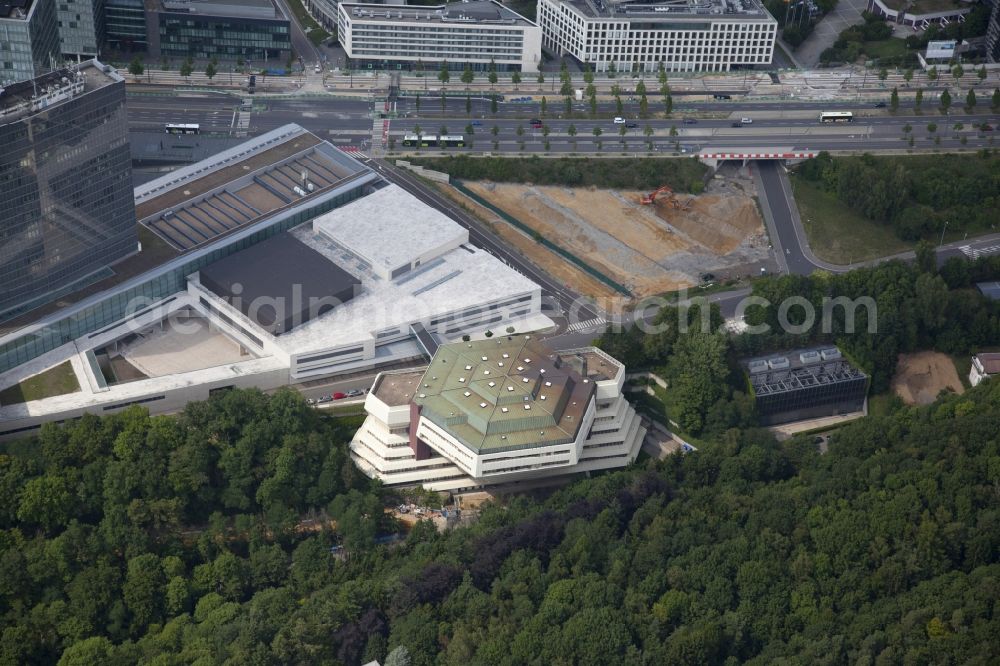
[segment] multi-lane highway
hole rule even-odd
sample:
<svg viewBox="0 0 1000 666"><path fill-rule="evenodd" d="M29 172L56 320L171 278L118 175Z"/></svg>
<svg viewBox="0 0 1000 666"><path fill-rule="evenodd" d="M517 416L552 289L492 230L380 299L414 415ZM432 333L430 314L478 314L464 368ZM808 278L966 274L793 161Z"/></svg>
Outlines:
<svg viewBox="0 0 1000 666"><path fill-rule="evenodd" d="M443 115L439 106L424 104L418 117L415 109L397 108L397 117L389 119L391 146L402 151L402 135L419 130L425 134L464 133L471 146L455 151L537 153L600 153L695 152L701 149L753 147L804 150L896 150L910 147L911 136L914 148L986 147L993 144L993 132L978 129L984 123L995 126L997 117L986 112L969 114L956 112L946 117L933 110L918 114L911 108L901 109L896 116L871 107L857 111L857 120L850 124L825 124L817 121L820 108L844 108L845 104L798 103L797 108L762 106L758 103L705 104L681 108L672 119L634 119L626 113L633 127L613 123L610 117L594 119L583 109L570 119L542 113L538 105L502 103L495 115L474 107L471 115L464 113L464 100L451 100ZM373 114L384 110L383 101L359 99L310 98L256 98L249 116L249 134L258 134L293 121L336 145L363 147L371 140ZM227 93L203 93L157 94L149 90L129 96L129 125L135 131L157 131L167 122L200 123L204 132L212 134L234 133L241 97ZM754 122L733 128L733 123L746 116ZM531 128L531 118L543 120L544 128Z"/></svg>
<svg viewBox="0 0 1000 666"><path fill-rule="evenodd" d="M403 135L418 130L428 134L463 133L472 145L448 152L635 154L710 151L714 149L852 150L885 151L911 148L929 149L992 147L994 131L982 130L983 124L998 127L996 114L954 111L948 117L926 107L920 114L909 104L893 115L868 103L859 106L848 102L706 102L677 104L673 118L639 119L637 105L626 105L623 115L636 125L631 128L611 121L618 108L606 103L599 106L597 119L590 117L589 106L575 105L573 118L561 118L562 104L549 105L543 114L539 103L503 102L493 114L486 99L472 100L471 112L466 112L466 98L448 98L443 108L438 98L423 98L418 112L415 98L404 98L389 109L389 137L400 151ZM241 108L244 96L229 92L173 92L154 87L132 86L128 102L129 125L133 131L160 131L167 122L199 123L206 134L239 136L239 113L249 113L248 135L256 135L293 121L342 148L364 148L371 144L374 117L385 110L383 99L315 97L256 97L251 112ZM576 309L574 321L598 319L598 312L588 305L580 309L578 296L509 249L456 204L408 174L381 160L371 162L384 176L468 227L473 241L541 285L549 297L549 312L554 315ZM848 269L821 261L810 253L782 166L773 162L758 162L753 167L780 271L805 275L817 269L836 271ZM1000 252L1000 236L941 246L938 257ZM818 121L819 110L855 110L856 121L849 124L825 124ZM740 290L710 296L728 317L735 313L737 303L748 292ZM565 342L583 342L594 334L591 330L564 334ZM542 129L530 127L533 117L543 121ZM743 117L753 121L736 128L733 123Z"/></svg>

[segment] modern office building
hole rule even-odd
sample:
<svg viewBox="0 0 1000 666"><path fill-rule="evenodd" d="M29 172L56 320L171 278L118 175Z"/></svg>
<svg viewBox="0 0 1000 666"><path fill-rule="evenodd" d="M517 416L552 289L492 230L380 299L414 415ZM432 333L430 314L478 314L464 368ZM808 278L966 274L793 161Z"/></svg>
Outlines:
<svg viewBox="0 0 1000 666"><path fill-rule="evenodd" d="M529 335L510 335L440 346L425 370L380 373L365 400L367 418L350 443L352 459L364 473L389 485L421 485L430 490L458 490L625 466L634 461L646 432L632 406L623 398L624 367L615 359L593 347L555 352Z"/></svg>
<svg viewBox="0 0 1000 666"><path fill-rule="evenodd" d="M838 348L828 348L799 350L782 355L748 360L740 362L746 372L760 422L766 425L858 412L864 409L868 386L868 377L843 357Z"/></svg>
<svg viewBox="0 0 1000 666"><path fill-rule="evenodd" d="M512 326L523 332L552 324L541 312L541 288L469 240L469 231L299 126L286 125L134 189L135 216L155 237L144 242L144 252L116 266L116 274L64 298L70 305L0 324L0 379L0 390L68 361L81 390L22 405L0 405L0 439L33 433L45 422L74 418L86 412L104 414L139 403L155 413L179 410L189 401L206 399L213 390L235 387L272 388L299 381L391 366L424 364L440 343L490 328L500 332ZM147 247L164 260L150 268Z"/></svg>
<svg viewBox="0 0 1000 666"><path fill-rule="evenodd" d="M147 47L145 0L104 0L104 25L105 43L109 49L126 53L134 51L145 51Z"/></svg>
<svg viewBox="0 0 1000 666"><path fill-rule="evenodd" d="M58 30L62 55L69 57L96 57L104 40L104 0L57 0L56 6L57 10Z"/></svg>
<svg viewBox="0 0 1000 666"><path fill-rule="evenodd" d="M542 32L539 26L494 0L474 0L431 6L417 6L343 3L339 5L338 38L353 66L359 68L392 69L438 68L446 61L450 68L460 70L467 64L477 71L488 70L491 64L499 71L538 71L541 55Z"/></svg>
<svg viewBox="0 0 1000 666"><path fill-rule="evenodd" d="M78 67L63 69L0 90L0 190L4 204L0 208L0 320L37 306L110 273L110 265L137 251L136 217L132 191L124 80L111 68L91 59Z"/></svg>
<svg viewBox="0 0 1000 666"><path fill-rule="evenodd" d="M327 30L332 33L336 31L338 20L338 4L337 0L304 0L304 4L311 16Z"/></svg>
<svg viewBox="0 0 1000 666"><path fill-rule="evenodd" d="M55 0L0 0L0 86L7 86L16 82L28 80L52 70L59 64L61 50L57 28Z"/></svg>
<svg viewBox="0 0 1000 666"><path fill-rule="evenodd" d="M241 58L261 66L283 67L291 54L290 21L273 0L146 0L146 38L149 55L153 57L208 59L214 57L233 60Z"/></svg>
<svg viewBox="0 0 1000 666"><path fill-rule="evenodd" d="M986 44L986 54L987 58L990 63L1000 63L1000 0L994 0L987 29Z"/></svg>
<svg viewBox="0 0 1000 666"><path fill-rule="evenodd" d="M778 25L758 0L538 0L538 23L542 28L542 46L558 56L569 55L599 71L656 71L662 65L668 71L692 72L701 71L728 71L733 68L770 64Z"/></svg>

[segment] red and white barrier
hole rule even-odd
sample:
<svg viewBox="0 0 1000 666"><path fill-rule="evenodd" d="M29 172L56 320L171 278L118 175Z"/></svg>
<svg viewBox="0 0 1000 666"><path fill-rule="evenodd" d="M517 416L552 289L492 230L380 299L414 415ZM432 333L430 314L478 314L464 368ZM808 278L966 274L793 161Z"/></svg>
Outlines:
<svg viewBox="0 0 1000 666"><path fill-rule="evenodd" d="M700 153L695 155L695 157L707 159L805 159L815 157L817 153L809 152L795 152L793 153Z"/></svg>

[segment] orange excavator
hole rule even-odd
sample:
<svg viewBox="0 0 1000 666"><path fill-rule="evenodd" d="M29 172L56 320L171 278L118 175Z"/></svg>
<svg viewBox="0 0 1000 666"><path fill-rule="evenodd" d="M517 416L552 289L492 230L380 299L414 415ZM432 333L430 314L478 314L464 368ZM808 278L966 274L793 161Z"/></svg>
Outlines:
<svg viewBox="0 0 1000 666"><path fill-rule="evenodd" d="M662 195L666 195L666 201L669 206L675 209L685 210L689 207L689 203L681 202L676 196L672 189L668 185L663 185L647 195L641 197L640 203L644 205L650 205L654 204L658 196Z"/></svg>

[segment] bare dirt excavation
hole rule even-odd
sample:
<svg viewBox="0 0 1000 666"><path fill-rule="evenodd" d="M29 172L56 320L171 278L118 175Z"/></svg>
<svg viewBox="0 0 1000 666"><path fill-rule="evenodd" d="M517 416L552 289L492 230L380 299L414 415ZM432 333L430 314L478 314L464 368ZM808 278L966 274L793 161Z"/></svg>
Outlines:
<svg viewBox="0 0 1000 666"><path fill-rule="evenodd" d="M666 197L658 198L653 206L639 203L645 192L481 182L466 182L465 186L603 274L629 289L635 297L644 297L698 284L706 272L721 276L748 274L747 265L768 259L768 240L752 192L752 181L734 169L710 181L703 195L677 194L681 209L671 206ZM570 263L539 245L517 244L529 257L554 274L565 274L564 268L552 266L553 261ZM595 292L592 280L572 280L569 286L596 298L608 295L602 290Z"/></svg>
<svg viewBox="0 0 1000 666"><path fill-rule="evenodd" d="M911 354L903 354L899 356L896 373L892 381L892 389L906 404L927 405L933 403L942 390L949 390L961 395L965 391L951 359L946 354L930 351L924 351Z"/></svg>

